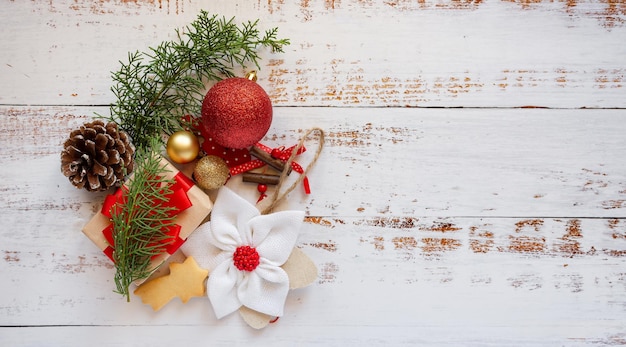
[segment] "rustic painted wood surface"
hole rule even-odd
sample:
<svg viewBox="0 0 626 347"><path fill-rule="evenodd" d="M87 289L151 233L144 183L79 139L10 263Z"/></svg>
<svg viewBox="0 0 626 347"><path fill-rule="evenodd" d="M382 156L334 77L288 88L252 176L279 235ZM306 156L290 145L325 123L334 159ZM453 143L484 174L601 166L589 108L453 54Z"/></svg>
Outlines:
<svg viewBox="0 0 626 347"><path fill-rule="evenodd" d="M169 341L189 345L223 344L300 345L626 345L626 85L626 1L612 1L279 1L106 0L4 1L0 2L0 146L0 215L3 221L0 236L0 345L159 345ZM328 132L324 154L310 176L313 192L309 198L299 191L293 192L288 207L304 209L308 218L298 243L319 267L319 278L313 286L290 293L283 318L261 332L250 330L237 315L216 321L206 298L196 298L185 304L175 301L156 314L136 298L129 303L113 293L112 264L79 230L99 208L105 195L76 191L59 172L59 155L62 142L71 129L99 113L105 115L112 100L110 73L129 51L141 50L172 37L174 30L193 20L200 9L243 20L260 18L261 28L276 26L293 41L284 54L263 53L259 80L275 104L275 118L265 142L271 145L292 145L307 127L320 126ZM233 180L230 184L249 199L253 199L254 187Z"/></svg>

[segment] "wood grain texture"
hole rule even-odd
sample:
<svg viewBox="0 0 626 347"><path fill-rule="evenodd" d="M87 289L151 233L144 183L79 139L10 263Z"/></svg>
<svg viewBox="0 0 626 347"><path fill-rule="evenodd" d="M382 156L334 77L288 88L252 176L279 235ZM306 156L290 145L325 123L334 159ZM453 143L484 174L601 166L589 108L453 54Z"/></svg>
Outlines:
<svg viewBox="0 0 626 347"><path fill-rule="evenodd" d="M617 159L626 154L625 124L622 110L462 109L384 109L276 108L274 122L265 140L270 146L295 145L303 131L314 126L322 126L328 134L322 160L315 169L311 181L313 193L309 200L299 189L294 193L295 201L311 215L328 216L463 216L584 217L624 218L626 206L626 163ZM0 157L8 163L22 163L25 156L33 156L28 165L44 165L31 173L40 181L33 191L52 185L62 189L61 197L76 193L63 176L49 171L47 167L56 166L61 145L69 131L96 114L106 114L107 108L70 107L30 108L26 107L3 107L0 132L5 150ZM10 206L26 210L33 202L17 193L1 198ZM14 169L10 164L0 167L7 187L18 186L23 177L11 175ZM54 205L60 198L51 193L47 205ZM308 150L299 161L305 164L312 154ZM311 139L309 146L315 146L315 139ZM90 199L92 194L84 194L84 199Z"/></svg>
<svg viewBox="0 0 626 347"><path fill-rule="evenodd" d="M0 104L32 104L34 100L42 104L105 104L112 101L110 71L116 70L129 51L142 50L174 36L174 30L190 22L201 8L243 21L262 17L261 28L278 26L281 33L293 42L283 55L264 54L259 77L277 106L431 106L511 107L534 106L565 108L594 107L625 107L623 58L626 54L626 9L623 1L514 2L510 1L465 2L461 1L307 1L295 2L273 1L200 2L182 1L84 1L60 0L56 1L3 1L0 5L4 18L0 33L5 38L0 45L0 73L10 82L0 85Z"/></svg>
<svg viewBox="0 0 626 347"><path fill-rule="evenodd" d="M66 345L159 345L172 340L185 345L325 345L601 346L626 345L626 91L626 2L622 0L490 1L327 0L205 1L183 0L0 0L0 159L0 275L0 346ZM290 292L282 319L260 332L249 329L237 314L217 321L206 298L193 298L185 305L175 299L156 314L136 296L129 304L113 291L113 265L79 230L99 210L105 194L75 190L60 173L59 151L69 131L98 114L106 115L112 98L110 74L129 51L144 50L174 36L174 30L194 20L200 8L241 21L259 19L261 29L277 26L292 43L282 55L263 51L259 81L275 104L273 125L263 142L270 146L294 145L307 128L318 126L326 131L325 151L310 175L311 196L296 188L283 208L302 209L307 215L298 245L320 269L314 285ZM257 201L256 185L233 178L228 184L246 199ZM313 156L309 150L296 159L303 165ZM310 138L306 146L314 149L316 138Z"/></svg>
<svg viewBox="0 0 626 347"><path fill-rule="evenodd" d="M4 328L0 339L13 345L35 343L44 337L63 345L78 345L96 334L107 344L121 343L131 328L149 332L144 344L157 343L170 334L182 334L191 345L208 340L287 345L294 343L347 344L367 343L399 345L453 343L484 346L485 341L499 345L565 345L621 344L626 337L622 326L626 318L626 227L624 219L624 163L613 159L626 151L621 110L549 110L389 109L275 108L275 120L264 142L273 146L293 144L302 130L314 125L327 129L328 137L323 158L310 176L313 194L308 198L295 191L288 206L307 210L308 218L298 244L319 267L319 278L312 287L291 292L283 318L260 334L250 331L236 315L217 322L204 298L195 298L185 305L175 300L156 314L135 296L129 305L112 291L112 264L79 230L98 211L105 194L76 191L58 171L58 154L64 134L97 112L106 113L106 107L2 107L0 143L6 150L2 158L2 218L10 227L1 229L0 265L6 282L0 302L0 326L31 326L39 333L36 338L24 328ZM233 180L229 184L248 199L255 200L255 186ZM32 137L37 145L25 146L17 140L28 136L35 127L48 136ZM29 175L11 174L26 160ZM67 330L84 337L66 338Z"/></svg>

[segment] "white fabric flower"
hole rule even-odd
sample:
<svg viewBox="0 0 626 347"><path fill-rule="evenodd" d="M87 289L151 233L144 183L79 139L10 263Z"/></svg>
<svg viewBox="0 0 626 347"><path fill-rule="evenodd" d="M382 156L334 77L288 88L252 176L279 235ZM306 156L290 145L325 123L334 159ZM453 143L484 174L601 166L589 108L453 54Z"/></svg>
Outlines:
<svg viewBox="0 0 626 347"><path fill-rule="evenodd" d="M222 187L218 193L211 216L211 221L200 226L183 245L182 250L188 256L193 256L201 267L209 269L210 273L207 284L207 293L218 319L226 316L244 306L258 312L272 316L281 316L289 289L289 279L287 274L281 267L288 259L295 245L304 216L303 211L284 211L262 216L255 207L226 187Z"/></svg>

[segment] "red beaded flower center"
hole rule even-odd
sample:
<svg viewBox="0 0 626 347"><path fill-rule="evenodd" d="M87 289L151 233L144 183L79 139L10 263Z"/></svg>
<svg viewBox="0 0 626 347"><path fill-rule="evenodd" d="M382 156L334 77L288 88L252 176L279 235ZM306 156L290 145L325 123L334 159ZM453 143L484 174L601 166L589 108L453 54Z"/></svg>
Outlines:
<svg viewBox="0 0 626 347"><path fill-rule="evenodd" d="M260 259L259 255L254 247L247 246L239 246L235 251L233 255L233 260L234 264L239 270L244 271L252 271L259 265Z"/></svg>

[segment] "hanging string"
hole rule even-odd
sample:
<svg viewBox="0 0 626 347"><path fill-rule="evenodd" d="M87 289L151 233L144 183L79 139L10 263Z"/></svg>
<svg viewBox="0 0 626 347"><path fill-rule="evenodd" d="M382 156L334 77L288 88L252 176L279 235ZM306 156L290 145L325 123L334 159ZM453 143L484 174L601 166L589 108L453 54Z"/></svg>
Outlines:
<svg viewBox="0 0 626 347"><path fill-rule="evenodd" d="M272 195L270 205L261 211L261 214L268 214L292 191L304 180L307 174L313 167L321 154L324 145L325 139L324 131L321 128L315 127L308 130L301 138L298 144L294 149L288 159L285 163L284 168L280 175L279 182L275 189L275 194ZM299 151L303 146L308 136L315 132L319 132L319 139L318 146L310 163L307 165L302 174L299 175L296 181L291 184L283 193L281 191L291 165Z"/></svg>

